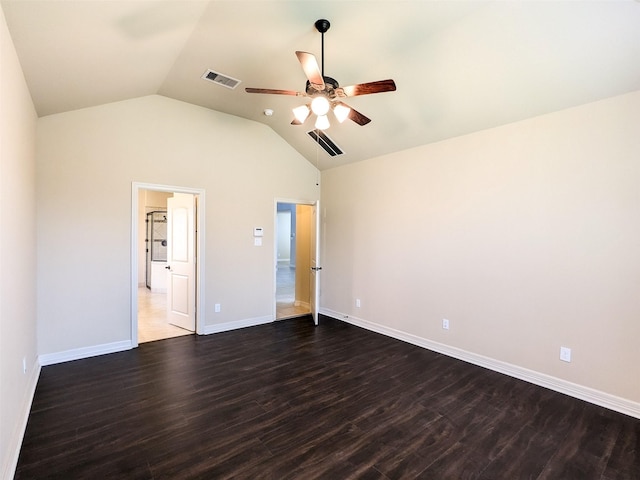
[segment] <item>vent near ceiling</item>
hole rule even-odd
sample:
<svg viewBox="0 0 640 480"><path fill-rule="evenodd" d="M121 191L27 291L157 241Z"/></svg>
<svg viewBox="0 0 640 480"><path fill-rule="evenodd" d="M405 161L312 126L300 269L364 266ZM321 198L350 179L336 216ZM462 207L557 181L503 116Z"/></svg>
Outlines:
<svg viewBox="0 0 640 480"><path fill-rule="evenodd" d="M342 155L344 153L341 148L336 145L334 141L327 136L323 131L316 129L307 132L314 142L321 146L331 157Z"/></svg>
<svg viewBox="0 0 640 480"><path fill-rule="evenodd" d="M230 89L234 89L242 82L239 80L231 77L209 69L204 74L202 77L204 79L225 87Z"/></svg>

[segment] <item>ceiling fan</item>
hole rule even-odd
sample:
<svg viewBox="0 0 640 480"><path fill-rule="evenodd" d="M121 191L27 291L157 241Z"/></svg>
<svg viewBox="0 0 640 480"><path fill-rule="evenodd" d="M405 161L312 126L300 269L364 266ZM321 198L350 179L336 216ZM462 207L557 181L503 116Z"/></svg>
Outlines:
<svg viewBox="0 0 640 480"><path fill-rule="evenodd" d="M342 101L342 98L392 91L396 90L395 82L391 79L365 83L340 88L338 81L330 77L324 75L324 35L330 27L330 22L325 19L319 19L314 24L316 28L322 35L322 45L321 70L314 55L308 52L296 51L296 55L308 80L304 92L289 90L254 88L246 87L245 92L250 93L287 95L306 97L311 99L308 103L293 109L295 119L291 122L294 126L303 124L312 113L316 115L315 127L322 131L330 126L328 111L332 110L337 120L341 123L348 118L362 126L368 124L371 120Z"/></svg>

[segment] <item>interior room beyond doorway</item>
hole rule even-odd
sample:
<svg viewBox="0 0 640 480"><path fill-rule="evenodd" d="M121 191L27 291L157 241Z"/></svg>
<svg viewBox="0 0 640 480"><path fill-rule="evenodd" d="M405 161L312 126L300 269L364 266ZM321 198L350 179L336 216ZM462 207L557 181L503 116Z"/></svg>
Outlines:
<svg viewBox="0 0 640 480"><path fill-rule="evenodd" d="M166 249L168 236L167 231L167 205L168 199L174 196L173 192L140 189L138 200L139 217L138 222L139 227L138 236L139 251L138 260L138 310L137 314L138 334L138 343L142 343L195 333L171 324L168 319L167 304L167 266Z"/></svg>
<svg viewBox="0 0 640 480"><path fill-rule="evenodd" d="M277 203L277 230L276 295L276 320L305 315L310 313L310 274L311 244L310 240L312 211L312 206L303 204L287 203Z"/></svg>

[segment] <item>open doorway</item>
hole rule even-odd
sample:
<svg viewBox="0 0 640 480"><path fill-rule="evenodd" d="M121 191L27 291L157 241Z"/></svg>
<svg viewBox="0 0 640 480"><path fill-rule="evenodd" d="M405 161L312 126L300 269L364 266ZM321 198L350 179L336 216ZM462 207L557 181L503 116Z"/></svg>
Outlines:
<svg viewBox="0 0 640 480"><path fill-rule="evenodd" d="M311 314L310 289L311 245L311 232L312 206L307 204L277 202L276 221L276 278L275 319L279 320Z"/></svg>
<svg viewBox="0 0 640 480"><path fill-rule="evenodd" d="M199 205L205 192L183 188L134 183L132 193L132 300L131 318L133 346L146 342L179 336L193 334L201 330L202 320L195 314L203 303L200 293L202 287L200 265L203 256L198 254L203 232L198 227L202 209ZM192 296L187 298L186 291Z"/></svg>

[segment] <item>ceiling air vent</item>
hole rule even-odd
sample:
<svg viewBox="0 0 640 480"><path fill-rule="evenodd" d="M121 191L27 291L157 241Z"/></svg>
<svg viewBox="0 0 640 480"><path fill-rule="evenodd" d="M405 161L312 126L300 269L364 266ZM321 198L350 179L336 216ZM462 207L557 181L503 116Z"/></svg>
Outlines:
<svg viewBox="0 0 640 480"><path fill-rule="evenodd" d="M331 157L342 155L344 152L336 145L334 141L327 136L323 131L316 129L307 132L314 142L321 146Z"/></svg>
<svg viewBox="0 0 640 480"><path fill-rule="evenodd" d="M241 81L232 77L218 73L209 69L205 73L202 77L204 79L225 87L231 89L235 89L237 85L241 83Z"/></svg>

